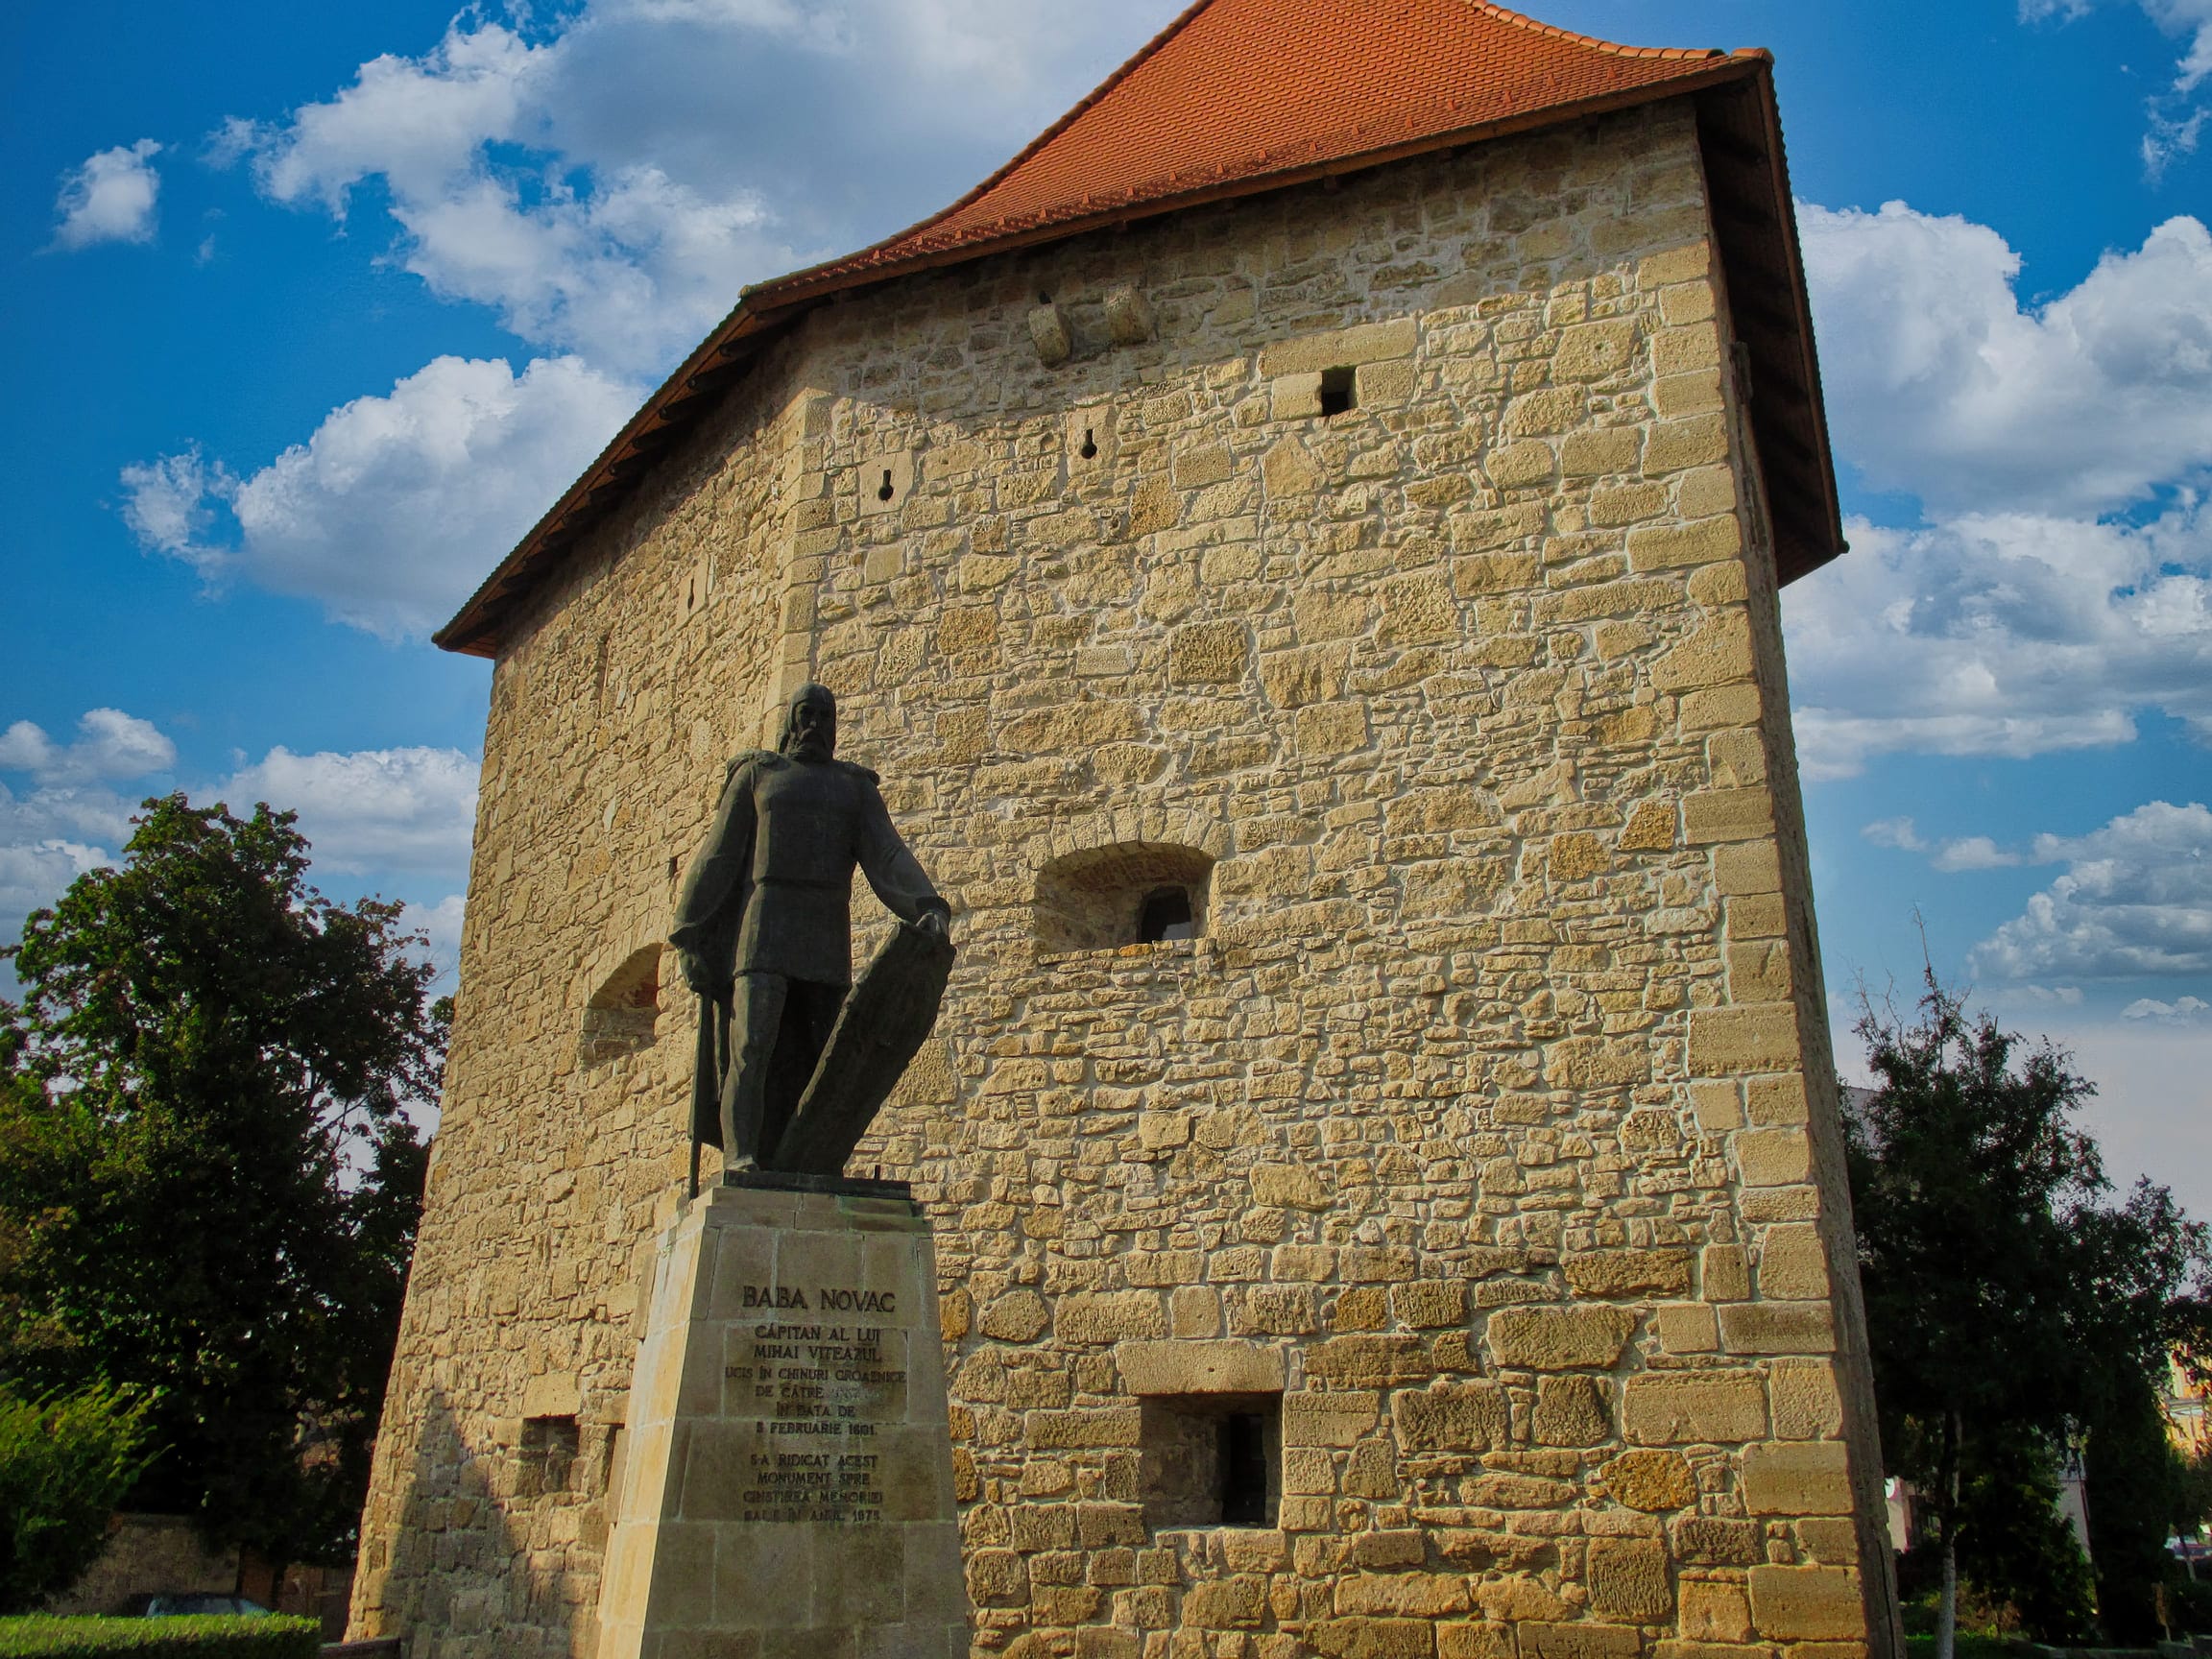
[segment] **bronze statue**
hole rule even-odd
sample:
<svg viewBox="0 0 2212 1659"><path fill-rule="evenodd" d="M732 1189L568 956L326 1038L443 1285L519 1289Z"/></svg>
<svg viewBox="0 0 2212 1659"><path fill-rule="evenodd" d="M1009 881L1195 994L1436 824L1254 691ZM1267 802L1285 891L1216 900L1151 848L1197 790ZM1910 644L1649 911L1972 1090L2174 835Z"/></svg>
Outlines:
<svg viewBox="0 0 2212 1659"><path fill-rule="evenodd" d="M727 1176L758 1169L835 1176L930 1029L950 970L949 910L892 825L872 770L834 758L837 708L829 688L809 683L790 699L777 753L754 752L731 760L711 830L686 875L670 937L686 981L702 999L692 1140L721 1146ZM854 988L851 973L850 893L855 867L902 925Z"/></svg>

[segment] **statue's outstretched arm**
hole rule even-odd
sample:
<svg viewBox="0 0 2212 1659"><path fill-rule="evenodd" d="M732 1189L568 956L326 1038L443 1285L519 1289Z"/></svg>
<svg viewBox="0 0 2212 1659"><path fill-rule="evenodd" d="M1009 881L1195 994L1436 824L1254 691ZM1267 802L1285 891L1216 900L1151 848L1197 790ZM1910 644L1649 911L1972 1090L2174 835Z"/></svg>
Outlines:
<svg viewBox="0 0 2212 1659"><path fill-rule="evenodd" d="M859 864L878 901L904 922L917 923L929 913L949 919L950 906L933 886L898 831L874 782L862 780L863 807L858 843Z"/></svg>

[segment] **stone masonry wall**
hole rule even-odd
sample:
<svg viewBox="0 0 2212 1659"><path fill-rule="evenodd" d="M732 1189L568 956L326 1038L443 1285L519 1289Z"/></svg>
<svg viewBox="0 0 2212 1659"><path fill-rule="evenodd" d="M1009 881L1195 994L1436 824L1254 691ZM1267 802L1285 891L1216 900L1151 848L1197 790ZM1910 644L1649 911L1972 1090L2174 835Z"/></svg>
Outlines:
<svg viewBox="0 0 2212 1659"><path fill-rule="evenodd" d="M366 1533L355 1629L412 1633L415 1656L586 1652L635 1326L636 1260L682 1182L691 1004L664 987L654 1046L594 1066L578 1058L585 1003L658 934L730 755L763 740L782 690L812 675L840 694L844 754L880 768L895 818L953 904L961 955L936 1038L854 1164L910 1178L936 1221L966 1558L978 1653L1552 1659L1850 1659L1891 1639L1887 1559L1852 1521L1878 1483L1766 522L1732 381L1690 110L1674 104L902 281L810 316L510 640L497 668L447 1107ZM1283 1390L1279 1525L1149 1531L1140 1504L1142 1397ZM1201 939L1070 953L1039 945L1040 872L1142 845L1208 875ZM519 1497L518 1421L566 1406L585 1426L571 1491ZM1027 327L1041 295L1058 302L1075 351L1047 369ZM1106 297L1127 286L1150 306L1146 337L1111 325ZM1358 406L1321 417L1321 373L1345 369Z"/></svg>

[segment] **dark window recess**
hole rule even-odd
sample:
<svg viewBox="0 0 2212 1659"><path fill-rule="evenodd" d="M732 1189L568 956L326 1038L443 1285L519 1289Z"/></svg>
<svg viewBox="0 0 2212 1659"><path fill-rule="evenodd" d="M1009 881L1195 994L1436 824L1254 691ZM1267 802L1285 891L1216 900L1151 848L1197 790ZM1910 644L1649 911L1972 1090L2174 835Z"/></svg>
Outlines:
<svg viewBox="0 0 2212 1659"><path fill-rule="evenodd" d="M1267 1527L1276 1525L1281 1495L1280 1394L1147 1396L1141 1400L1141 1478L1146 1526L1155 1530L1227 1526Z"/></svg>
<svg viewBox="0 0 2212 1659"><path fill-rule="evenodd" d="M1188 889L1178 886L1157 889L1143 900L1139 918L1138 939L1141 944L1191 939L1195 932L1193 911Z"/></svg>
<svg viewBox="0 0 2212 1659"><path fill-rule="evenodd" d="M1266 1419L1258 1412L1233 1412L1220 1418L1217 1426L1221 1497L1221 1518L1223 1525L1265 1527L1270 1520Z"/></svg>
<svg viewBox="0 0 2212 1659"><path fill-rule="evenodd" d="M878 499L888 501L893 497L895 491L892 472L888 469L883 469L881 475L881 482L877 492Z"/></svg>
<svg viewBox="0 0 2212 1659"><path fill-rule="evenodd" d="M1078 452L1081 458L1088 460L1095 457L1098 451L1094 439L1094 429L1085 428L1083 441Z"/></svg>
<svg viewBox="0 0 2212 1659"><path fill-rule="evenodd" d="M517 1497L527 1499L569 1491L573 1469L581 1448L578 1424L574 1416L547 1416L523 1419L520 1449L521 1469Z"/></svg>
<svg viewBox="0 0 2212 1659"><path fill-rule="evenodd" d="M1323 370L1319 395L1320 412L1324 419L1349 412L1357 402L1355 372L1351 367Z"/></svg>

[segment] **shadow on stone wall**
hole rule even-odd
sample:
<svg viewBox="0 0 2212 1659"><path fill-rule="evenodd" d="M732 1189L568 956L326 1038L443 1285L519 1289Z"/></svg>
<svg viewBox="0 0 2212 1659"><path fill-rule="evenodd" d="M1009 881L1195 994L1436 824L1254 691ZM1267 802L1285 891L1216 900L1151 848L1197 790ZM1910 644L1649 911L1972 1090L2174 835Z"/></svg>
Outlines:
<svg viewBox="0 0 2212 1659"><path fill-rule="evenodd" d="M403 1479L379 1481L400 1511L374 1518L360 1564L349 1634L353 1640L437 1633L411 1648L412 1659L589 1659L596 1644L598 1572L615 1425L587 1425L574 1457L553 1468L532 1451L520 1420L495 1422L490 1442L471 1444L443 1389L428 1389Z"/></svg>

